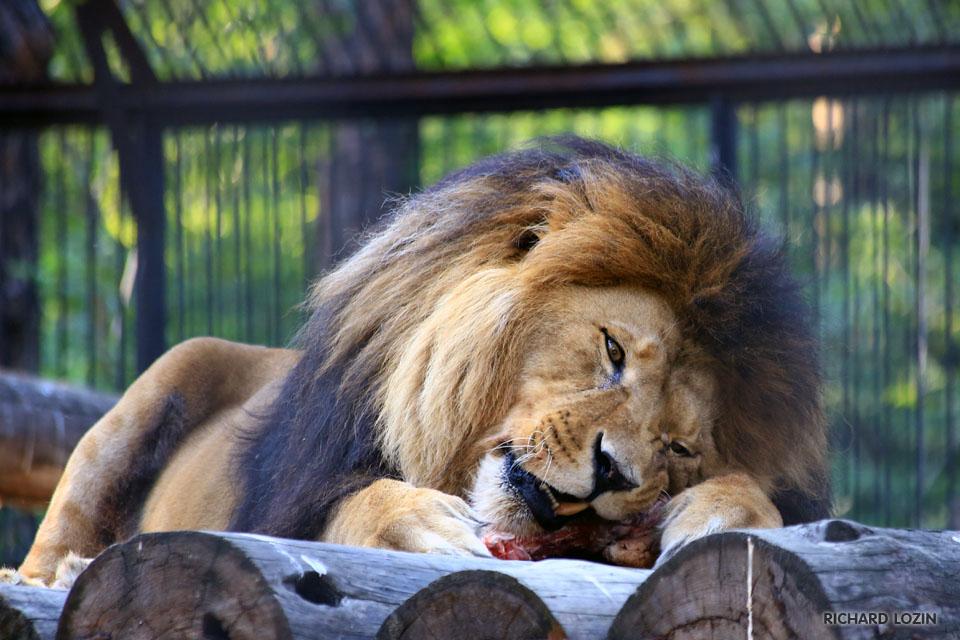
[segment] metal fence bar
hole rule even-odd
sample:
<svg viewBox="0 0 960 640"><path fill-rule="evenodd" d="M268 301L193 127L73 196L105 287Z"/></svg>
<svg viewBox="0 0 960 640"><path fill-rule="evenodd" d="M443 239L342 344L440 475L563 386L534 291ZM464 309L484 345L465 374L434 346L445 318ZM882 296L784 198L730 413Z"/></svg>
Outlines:
<svg viewBox="0 0 960 640"><path fill-rule="evenodd" d="M914 152L914 177L916 221L915 240L915 274L916 334L915 338L916 360L916 384L917 388L915 438L915 526L921 527L923 522L923 505L926 493L926 433L925 408L927 385L926 379L928 350L927 337L926 280L925 276L930 243L929 196L929 162L928 151L919 115L920 105L914 101L911 128L916 141Z"/></svg>
<svg viewBox="0 0 960 640"><path fill-rule="evenodd" d="M943 183L942 202L944 258L945 341L946 363L945 392L945 445L946 460L945 465L946 487L945 495L948 510L947 527L953 529L960 529L960 506L957 502L957 438L954 408L955 382L956 378L958 353L953 334L954 287L953 278L954 268L952 247L957 223L955 216L953 194L953 97L948 95L944 97L944 142Z"/></svg>
<svg viewBox="0 0 960 640"><path fill-rule="evenodd" d="M77 22L83 36L85 47L95 71L95 86L103 119L109 123L120 162L120 174L137 222L137 266L135 278L136 318L136 359L138 371L143 371L165 350L166 290L165 248L166 218L164 203L164 166L161 130L153 115L146 113L133 113L118 103L118 96L124 90L112 75L102 37L108 30L112 33L130 69L136 91L156 84L156 79L117 7L111 0L89 0L75 7Z"/></svg>
<svg viewBox="0 0 960 640"><path fill-rule="evenodd" d="M738 127L736 109L729 99L716 95L711 102L712 125L711 130L711 163L714 174L732 183L736 183L738 171L736 150L737 146L737 131Z"/></svg>
<svg viewBox="0 0 960 640"><path fill-rule="evenodd" d="M650 104L707 103L719 94L735 101L762 101L826 95L876 94L885 92L935 90L960 87L960 46L923 46L898 49L842 50L828 52L565 66L510 68L446 72L374 73L362 76L334 77L208 79L200 81L168 81L151 88L134 85L117 86L112 103L125 114L148 113L162 125L221 122L294 120L306 118L346 119L370 116L411 116L574 107ZM92 86L72 84L0 87L0 126L7 127L68 122L90 123L107 122L96 91Z"/></svg>

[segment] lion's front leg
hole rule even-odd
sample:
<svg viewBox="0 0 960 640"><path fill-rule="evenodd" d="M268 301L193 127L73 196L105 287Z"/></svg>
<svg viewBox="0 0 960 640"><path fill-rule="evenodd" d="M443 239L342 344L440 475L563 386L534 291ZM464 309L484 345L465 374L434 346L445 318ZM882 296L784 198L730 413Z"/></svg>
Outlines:
<svg viewBox="0 0 960 640"><path fill-rule="evenodd" d="M405 551L478 556L491 556L478 534L482 524L477 520L468 504L461 498L431 489L419 488L403 481L380 479L345 500L337 510L322 537L323 541L347 545L383 548Z"/></svg>
<svg viewBox="0 0 960 640"><path fill-rule="evenodd" d="M739 528L774 528L783 526L780 513L755 480L747 474L738 472L715 477L687 489L672 499L666 507L666 515L662 524L661 553L656 565L661 564L674 555L681 547L694 540L712 533Z"/></svg>

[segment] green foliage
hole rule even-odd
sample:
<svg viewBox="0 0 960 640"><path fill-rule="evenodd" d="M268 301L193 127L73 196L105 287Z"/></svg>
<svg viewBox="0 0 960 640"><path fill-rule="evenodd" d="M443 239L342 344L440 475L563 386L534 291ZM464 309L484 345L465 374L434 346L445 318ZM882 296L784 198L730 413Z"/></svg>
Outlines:
<svg viewBox="0 0 960 640"><path fill-rule="evenodd" d="M819 99L739 107L738 179L766 226L784 234L793 266L806 285L822 338L827 380L825 394L832 427L834 484L840 513L880 524L942 526L948 522L947 436L956 419L956 347L960 326L956 194L960 193L956 133L960 115L955 94L835 102ZM164 139L166 166L168 343L205 333L265 344L284 344L302 320L298 305L323 253L331 123L168 129ZM945 42L960 32L960 3L932 2L923 9L890 17L898 2L796 0L785 5L697 0L478 0L418 0L413 48L417 67L426 70L536 64L615 63L636 59ZM135 376L131 279L135 269L136 228L121 195L117 158L103 129L47 129L39 138L44 179L39 277L42 299L42 374L111 389L123 388ZM328 57L344 54L343 40L357 27L357 2L259 2L255 0L124 0L119 4L161 79L307 74L328 72ZM573 132L708 169L710 113L705 105L682 107L620 107L423 118L419 174L424 186L480 157L516 147L538 136ZM93 81L68 0L41 0L59 36L50 74L60 80ZM947 112L953 114L953 157L946 158ZM107 44L111 65L122 79L125 73L112 44ZM923 492L922 520L916 521L914 499L918 481Z"/></svg>
<svg viewBox="0 0 960 640"><path fill-rule="evenodd" d="M818 138L812 101L740 108L739 178L766 226L785 234L795 270L806 283L820 326L827 377L826 397L834 436L834 478L840 512L869 521L905 526L913 523L919 420L922 416L924 525L945 525L948 384L957 395L956 364L949 360L960 330L960 310L956 301L958 234L938 213L948 203L947 187L958 193L960 178L945 171L945 109L953 109L953 122L960 122L957 100L931 96L839 104L843 117L842 135ZM273 127L234 126L173 130L165 136L167 200L168 342L204 333L264 344L284 344L302 320L298 307L321 250L325 220L321 166L328 162L329 125L288 125ZM42 135L41 149L45 178L40 279L44 310L42 355L44 374L115 389L134 377L131 292L122 275L132 269L136 230L120 197L116 157L104 132L65 128ZM421 123L421 182L426 185L482 156L517 147L538 136L574 131L608 140L642 153L667 156L707 169L709 112L703 107L663 109L632 107L425 118ZM929 245L923 249L924 272L916 272L919 245L918 178L928 195ZM918 333L918 292L923 291L924 333ZM920 178L917 171L920 156L929 171Z"/></svg>

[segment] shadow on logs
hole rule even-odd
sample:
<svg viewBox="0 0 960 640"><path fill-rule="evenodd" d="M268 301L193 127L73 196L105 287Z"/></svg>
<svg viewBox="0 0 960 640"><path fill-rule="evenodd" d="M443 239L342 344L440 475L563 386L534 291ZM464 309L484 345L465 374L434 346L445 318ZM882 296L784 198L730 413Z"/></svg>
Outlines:
<svg viewBox="0 0 960 640"><path fill-rule="evenodd" d="M5 584L0 583L0 640L53 640L67 593L64 589L51 589Z"/></svg>
<svg viewBox="0 0 960 640"><path fill-rule="evenodd" d="M440 578L414 595L388 617L377 636L377 640L415 640L439 638L520 638L532 640L564 640L567 636L545 605L536 595L513 578L493 571L479 571L475 570L456 573Z"/></svg>
<svg viewBox="0 0 960 640"><path fill-rule="evenodd" d="M846 520L827 520L783 529L721 533L693 542L662 566L631 595L610 629L609 639L656 638L667 640L727 640L731 638L838 640L877 638L960 638L960 532L874 529ZM860 617L841 619L846 625L831 624L844 614Z"/></svg>

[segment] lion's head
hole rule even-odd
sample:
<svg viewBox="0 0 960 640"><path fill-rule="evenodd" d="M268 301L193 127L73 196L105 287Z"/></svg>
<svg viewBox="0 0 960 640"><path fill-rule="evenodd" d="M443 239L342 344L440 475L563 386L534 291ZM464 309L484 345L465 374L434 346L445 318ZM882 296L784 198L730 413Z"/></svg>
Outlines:
<svg viewBox="0 0 960 640"><path fill-rule="evenodd" d="M248 450L248 498L234 526L257 529L256 522L271 522L269 534L315 536L334 501L373 475L395 475L415 484L470 497L482 516L517 534L555 527L588 504L601 516L616 520L646 508L662 491L676 492L724 470L747 469L771 492L822 497L826 449L815 344L798 286L789 274L781 247L760 232L733 191L677 166L663 166L599 143L569 138L548 142L549 149L528 150L487 159L404 201L348 261L316 284L309 303L314 315L299 337L306 354L289 379L257 447Z"/></svg>

